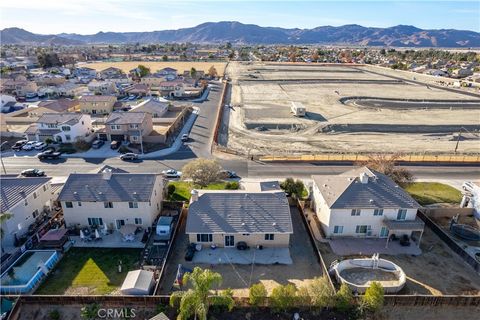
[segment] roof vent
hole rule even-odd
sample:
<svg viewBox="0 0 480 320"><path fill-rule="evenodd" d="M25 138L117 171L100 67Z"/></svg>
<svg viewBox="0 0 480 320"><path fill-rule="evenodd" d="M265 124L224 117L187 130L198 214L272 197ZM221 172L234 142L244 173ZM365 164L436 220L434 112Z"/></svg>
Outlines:
<svg viewBox="0 0 480 320"><path fill-rule="evenodd" d="M327 184L323 184L323 187L327 187Z"/></svg>
<svg viewBox="0 0 480 320"><path fill-rule="evenodd" d="M369 199L369 202L372 203L375 201L373 199Z"/></svg>
<svg viewBox="0 0 480 320"><path fill-rule="evenodd" d="M100 192L98 192L99 195L103 195L102 194L101 190Z"/></svg>
<svg viewBox="0 0 480 320"><path fill-rule="evenodd" d="M367 184L368 182L368 175L364 172L363 171L360 175L360 182L363 184Z"/></svg>
<svg viewBox="0 0 480 320"><path fill-rule="evenodd" d="M276 222L274 222L273 221L272 226L276 226Z"/></svg>
<svg viewBox="0 0 480 320"><path fill-rule="evenodd" d="M243 226L245 226L245 223L243 222L240 224Z"/></svg>
<svg viewBox="0 0 480 320"><path fill-rule="evenodd" d="M90 185L86 184L85 187L88 188L89 186Z"/></svg>
<svg viewBox="0 0 480 320"><path fill-rule="evenodd" d="M72 193L75 195L79 194L75 191Z"/></svg>
<svg viewBox="0 0 480 320"><path fill-rule="evenodd" d="M135 191L132 193L135 195L137 195L137 192Z"/></svg>
<svg viewBox="0 0 480 320"><path fill-rule="evenodd" d="M198 190L194 189L192 189L191 194L191 202L197 201L199 197L199 195Z"/></svg>
<svg viewBox="0 0 480 320"><path fill-rule="evenodd" d="M110 180L110 179L112 175L112 170L107 168L102 171L102 178L105 180Z"/></svg>

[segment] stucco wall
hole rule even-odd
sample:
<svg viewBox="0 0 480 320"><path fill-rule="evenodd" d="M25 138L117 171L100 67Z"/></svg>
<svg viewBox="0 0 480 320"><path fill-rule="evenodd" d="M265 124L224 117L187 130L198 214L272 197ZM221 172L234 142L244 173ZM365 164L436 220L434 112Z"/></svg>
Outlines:
<svg viewBox="0 0 480 320"><path fill-rule="evenodd" d="M290 234L274 234L274 240L265 240L265 234L252 234L248 235L238 234L233 234L234 238L235 246L238 242L242 241L246 242L250 247L254 247L258 245L261 245L265 247L288 247L289 245ZM231 234L213 234L213 241L210 243L202 243L203 247L207 247L214 243L218 247L224 247L225 242L223 237L226 235L233 235ZM188 234L190 243L197 243L197 234Z"/></svg>

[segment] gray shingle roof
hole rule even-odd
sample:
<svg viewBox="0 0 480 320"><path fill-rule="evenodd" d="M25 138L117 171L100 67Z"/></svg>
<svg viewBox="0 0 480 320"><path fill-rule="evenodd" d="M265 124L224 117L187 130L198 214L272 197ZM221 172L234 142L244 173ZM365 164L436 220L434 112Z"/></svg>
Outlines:
<svg viewBox="0 0 480 320"><path fill-rule="evenodd" d="M288 201L284 192L264 192L252 193L232 191L233 192L206 192L199 196L198 200L191 203L189 209L186 228L186 233L293 233L291 216Z"/></svg>
<svg viewBox="0 0 480 320"><path fill-rule="evenodd" d="M117 124L142 124L146 116L146 112L115 112L110 114L105 123L106 125Z"/></svg>
<svg viewBox="0 0 480 320"><path fill-rule="evenodd" d="M367 209L372 208L417 208L421 207L413 198L392 180L387 176L383 174L365 167L354 169L338 175L317 175L311 176L319 189L329 208L363 208ZM368 177L368 183L364 184L360 182L360 174L365 173Z"/></svg>
<svg viewBox="0 0 480 320"><path fill-rule="evenodd" d="M141 174L119 173L112 173L110 179L104 179L102 172L98 174L71 174L68 178L59 196L59 201L69 201L102 202L106 201L115 202L127 202L131 201L142 202L149 202L154 188L156 179L158 175L154 174Z"/></svg>
<svg viewBox="0 0 480 320"><path fill-rule="evenodd" d="M45 113L38 119L37 123L56 124L64 124L73 125L79 122L83 115L84 114L78 113Z"/></svg>
<svg viewBox="0 0 480 320"><path fill-rule="evenodd" d="M25 199L29 195L46 183L51 180L51 178L45 177L23 178L15 178L3 176L2 175L0 188L1 192L1 213L7 212L13 207L17 204Z"/></svg>

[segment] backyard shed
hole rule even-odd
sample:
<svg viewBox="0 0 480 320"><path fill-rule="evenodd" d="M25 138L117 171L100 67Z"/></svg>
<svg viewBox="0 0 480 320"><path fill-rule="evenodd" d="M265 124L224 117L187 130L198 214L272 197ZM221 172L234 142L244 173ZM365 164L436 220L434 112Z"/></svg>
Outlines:
<svg viewBox="0 0 480 320"><path fill-rule="evenodd" d="M142 270L129 271L122 285L121 290L122 295L149 295L151 290L155 283L154 277L154 273L150 271Z"/></svg>

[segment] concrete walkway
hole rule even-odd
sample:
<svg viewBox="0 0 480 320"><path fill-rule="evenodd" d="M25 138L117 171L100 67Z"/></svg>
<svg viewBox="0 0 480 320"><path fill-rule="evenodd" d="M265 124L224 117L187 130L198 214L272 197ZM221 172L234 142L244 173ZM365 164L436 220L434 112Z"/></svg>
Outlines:
<svg viewBox="0 0 480 320"><path fill-rule="evenodd" d="M203 248L201 251L195 252L192 262L202 264L240 264L249 265L253 263L265 265L272 264L282 264L289 265L293 263L291 258L289 248L265 248L261 250L252 249L241 251L234 248L217 248L213 250L209 248Z"/></svg>

